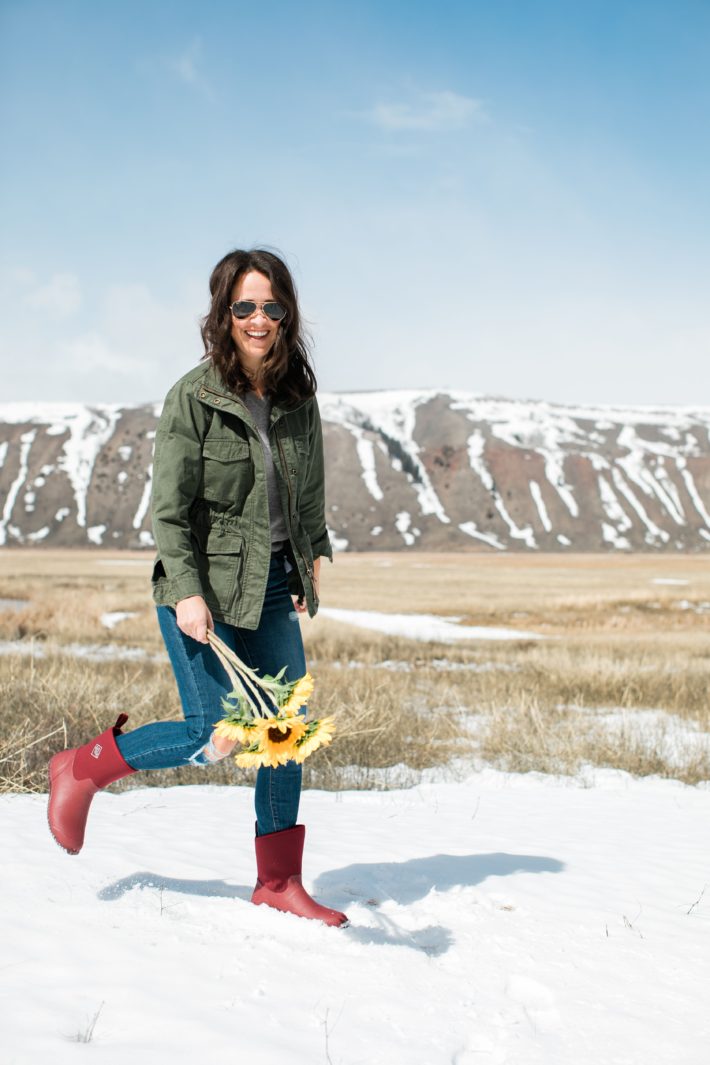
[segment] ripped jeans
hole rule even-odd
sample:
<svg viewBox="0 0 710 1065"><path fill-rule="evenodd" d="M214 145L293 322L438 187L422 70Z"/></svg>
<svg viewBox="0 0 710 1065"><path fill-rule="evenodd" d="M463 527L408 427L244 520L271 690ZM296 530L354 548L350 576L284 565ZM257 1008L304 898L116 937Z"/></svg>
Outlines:
<svg viewBox="0 0 710 1065"><path fill-rule="evenodd" d="M136 771L186 766L209 741L214 725L223 715L221 698L232 689L226 673L211 647L187 636L178 628L174 608L160 605L157 609L158 621L176 679L185 721L166 721L149 724L117 737L117 746L125 761ZM285 551L272 554L264 603L258 629L250 630L215 621L215 633L252 668L274 675L285 665L287 679L297 679L307 671L299 621L287 585ZM257 771L255 802L258 835L262 835L292 827L297 821L302 771L300 766L291 761L277 768L261 767Z"/></svg>

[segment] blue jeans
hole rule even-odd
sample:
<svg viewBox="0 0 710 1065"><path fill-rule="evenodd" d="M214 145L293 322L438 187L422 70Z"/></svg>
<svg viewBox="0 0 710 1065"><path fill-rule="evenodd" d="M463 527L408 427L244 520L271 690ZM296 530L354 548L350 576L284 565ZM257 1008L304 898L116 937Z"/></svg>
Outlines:
<svg viewBox="0 0 710 1065"><path fill-rule="evenodd" d="M233 687L212 648L187 636L178 628L174 608L160 605L157 609L158 621L174 673L182 704L184 720L152 723L117 737L117 746L125 761L136 770L186 766L208 741L215 724L223 715L221 700ZM286 581L286 555L280 552L272 555L264 603L258 629L250 630L215 621L215 633L250 666L273 676L285 665L287 679L297 679L307 671L299 622ZM292 761L276 768L260 767L257 772L255 802L258 835L291 828L297 820L302 774L301 766Z"/></svg>

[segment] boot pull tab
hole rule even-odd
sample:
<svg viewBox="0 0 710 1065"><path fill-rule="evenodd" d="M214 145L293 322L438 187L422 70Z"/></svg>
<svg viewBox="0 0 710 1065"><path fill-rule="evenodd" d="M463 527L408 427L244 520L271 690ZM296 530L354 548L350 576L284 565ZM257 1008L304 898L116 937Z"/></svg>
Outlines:
<svg viewBox="0 0 710 1065"><path fill-rule="evenodd" d="M117 719L115 724L113 727L113 732L115 736L121 734L122 728L124 724L128 721L128 715L125 713L121 713Z"/></svg>

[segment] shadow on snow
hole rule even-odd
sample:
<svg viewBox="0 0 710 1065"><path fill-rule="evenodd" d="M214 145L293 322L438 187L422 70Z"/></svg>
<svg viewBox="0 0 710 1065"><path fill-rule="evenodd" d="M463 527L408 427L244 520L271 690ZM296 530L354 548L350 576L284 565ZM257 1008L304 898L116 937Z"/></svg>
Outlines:
<svg viewBox="0 0 710 1065"><path fill-rule="evenodd" d="M446 952L453 943L452 932L440 925L411 930L402 927L389 915L375 911L387 899L403 907L424 898L432 891L444 892L459 887L474 886L489 878L529 873L560 873L564 868L564 862L545 856L490 853L477 855L456 855L440 854L401 862L359 863L323 873L315 881L314 894L327 905L345 909L355 901L369 907L375 926L350 926L342 933L362 944L408 947L434 957ZM97 893L101 901L116 901L134 888L162 890L194 896L231 898L250 901L252 890L249 886L233 885L221 880L185 880L148 872L137 872L104 887Z"/></svg>

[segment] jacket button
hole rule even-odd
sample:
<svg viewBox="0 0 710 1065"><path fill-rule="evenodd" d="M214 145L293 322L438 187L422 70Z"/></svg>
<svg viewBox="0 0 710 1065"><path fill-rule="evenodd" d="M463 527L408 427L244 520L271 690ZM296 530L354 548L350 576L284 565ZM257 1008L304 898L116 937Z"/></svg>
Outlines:
<svg viewBox="0 0 710 1065"><path fill-rule="evenodd" d="M200 394L200 398L206 398L206 394L203 390Z"/></svg>
<svg viewBox="0 0 710 1065"><path fill-rule="evenodd" d="M221 401L217 396L214 401L216 405L221 403Z"/></svg>

